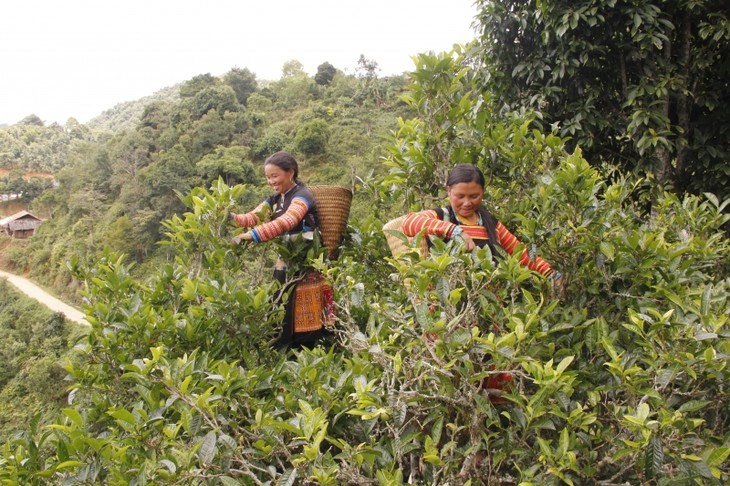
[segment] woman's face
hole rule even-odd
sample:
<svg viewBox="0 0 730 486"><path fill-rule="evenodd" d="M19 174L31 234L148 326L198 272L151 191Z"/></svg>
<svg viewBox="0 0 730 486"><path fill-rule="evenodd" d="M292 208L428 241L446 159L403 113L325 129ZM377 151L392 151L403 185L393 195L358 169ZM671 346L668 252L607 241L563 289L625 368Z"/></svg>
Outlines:
<svg viewBox="0 0 730 486"><path fill-rule="evenodd" d="M278 194L283 194L295 185L294 180L294 168L286 171L273 164L270 163L265 165L265 175L268 183Z"/></svg>
<svg viewBox="0 0 730 486"><path fill-rule="evenodd" d="M452 207L455 213L460 216L466 218L472 218L480 206L483 196L484 188L476 182L455 183L448 187L448 196Z"/></svg>

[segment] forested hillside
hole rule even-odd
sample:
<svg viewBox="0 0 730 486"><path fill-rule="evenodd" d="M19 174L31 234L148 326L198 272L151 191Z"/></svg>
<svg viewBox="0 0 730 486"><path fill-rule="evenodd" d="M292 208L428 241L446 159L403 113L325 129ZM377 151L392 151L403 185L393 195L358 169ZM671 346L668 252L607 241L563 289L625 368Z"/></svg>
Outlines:
<svg viewBox="0 0 730 486"><path fill-rule="evenodd" d="M480 35L469 46L455 46L451 53L420 53L409 76L382 79L366 59L359 74L347 77L326 63L310 78L292 61L279 81L261 86L248 69L235 69L220 78L202 74L179 85L179 100L150 102L136 127L75 145L57 179L61 185L34 200L55 214L14 262L81 297L92 328L66 365L72 400L56 418L6 442L0 454L0 479L7 484L382 485L420 484L511 485L726 484L730 479L730 241L722 227L728 223L727 152L730 123L717 107L729 61L730 25L723 2L625 5L614 1L556 3L483 0L476 20ZM229 212L251 207L268 193L261 175L261 160L282 147L297 154L306 181L344 184L355 190L354 206L338 258L310 260L333 285L336 314L333 336L315 348L284 352L272 348L282 309L272 304L280 288L270 276L277 243L232 246ZM382 227L393 216L443 203L445 176L456 163L474 163L488 176L484 205L518 236L528 254L542 256L563 274L560 286L520 264L519 253L494 260L488 247L467 253L458 241L434 240L426 258L414 252L392 259ZM500 391L484 384L506 374L510 384ZM673 58L684 51L696 62Z"/></svg>
<svg viewBox="0 0 730 486"><path fill-rule="evenodd" d="M166 103L174 103L179 101L179 84L161 89L151 95L132 101L122 102L91 119L86 125L93 130L105 132L116 132L132 130L136 129L144 113L146 106L155 102Z"/></svg>
<svg viewBox="0 0 730 486"><path fill-rule="evenodd" d="M72 147L77 143L92 142L95 138L89 128L73 119L69 119L64 126L53 124L46 126L42 120L34 115L30 115L18 123L0 130L0 168L25 172L38 172L55 173L62 169L67 163Z"/></svg>

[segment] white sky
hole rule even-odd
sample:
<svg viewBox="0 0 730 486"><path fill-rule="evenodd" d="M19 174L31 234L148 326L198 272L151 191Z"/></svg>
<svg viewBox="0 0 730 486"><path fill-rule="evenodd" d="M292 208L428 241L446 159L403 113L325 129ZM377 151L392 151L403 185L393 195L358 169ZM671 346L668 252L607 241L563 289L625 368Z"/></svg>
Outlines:
<svg viewBox="0 0 730 486"><path fill-rule="evenodd" d="M3 0L0 4L0 123L13 124L33 113L48 123L65 123L70 116L84 123L120 102L134 100L206 72L218 77L234 67L250 69L261 80L278 80L285 61L298 60L312 76L320 64L327 62L348 73L354 73L360 54L378 63L381 75L400 74L413 68L412 55L429 51L449 51L454 44L467 42L476 37L471 25L477 12L472 0L153 0Z"/></svg>

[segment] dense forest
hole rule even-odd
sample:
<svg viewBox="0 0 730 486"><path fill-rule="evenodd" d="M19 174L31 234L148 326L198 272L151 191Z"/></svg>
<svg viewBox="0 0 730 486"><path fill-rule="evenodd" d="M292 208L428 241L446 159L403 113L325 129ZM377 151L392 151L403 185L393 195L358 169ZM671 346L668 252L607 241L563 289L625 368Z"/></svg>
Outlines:
<svg viewBox="0 0 730 486"><path fill-rule="evenodd" d="M281 80L261 82L248 68L234 68L220 78L203 73L151 98L114 107L89 124L44 125L35 115L0 131L0 167L8 171L2 182L8 192L24 188L31 209L50 215L30 241L1 237L4 264L50 286L85 308L91 328L82 336L2 287L0 317L4 326L4 398L0 479L5 484L347 484L358 485L440 484L725 484L730 478L730 369L730 241L727 236L730 202L728 83L730 22L725 2L527 2L478 0L475 41L445 53L421 53L404 76L379 77L377 62L361 57L357 73L347 76L326 61L309 77L295 60L284 65ZM271 304L279 288L269 275L278 244L231 247L229 212L250 209L269 193L262 175L263 158L283 148L297 155L305 182L344 185L356 194L338 258L310 260L333 285L337 317L333 337L312 349L283 352L270 348L282 310ZM446 173L457 163L475 163L488 178L484 204L535 254L539 254L564 274L561 288L521 265L517 256L494 261L488 248L467 252L456 242L433 241L428 255L391 256L382 227L391 217L442 203ZM500 403L492 400L482 381L505 372L513 378ZM52 173L56 183L31 190L26 173ZM30 384L50 390L46 396L21 391Z"/></svg>

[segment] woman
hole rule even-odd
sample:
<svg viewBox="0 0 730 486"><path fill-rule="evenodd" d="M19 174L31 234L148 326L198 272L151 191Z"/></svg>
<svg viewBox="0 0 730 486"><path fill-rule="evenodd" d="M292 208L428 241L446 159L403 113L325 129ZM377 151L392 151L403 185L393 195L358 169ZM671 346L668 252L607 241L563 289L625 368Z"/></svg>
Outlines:
<svg viewBox="0 0 730 486"><path fill-rule="evenodd" d="M484 175L476 166L469 164L458 164L451 170L446 184L450 206L408 214L403 223L403 233L411 238L423 231L426 236L432 235L449 240L458 239L462 240L466 251L470 252L476 247L489 246L494 256L499 252L497 246L511 256L520 243L508 229L485 209L481 207L485 185ZM549 263L539 257L532 260L525 249L520 258L520 262L532 270L552 279L560 279L560 274L552 269Z"/></svg>
<svg viewBox="0 0 730 486"><path fill-rule="evenodd" d="M298 178L299 171L297 162L291 154L282 151L273 154L265 160L264 171L268 183L275 192L250 212L243 214L231 213L231 218L239 226L249 230L233 238L235 245L245 241L256 243L264 242L279 237L298 249L303 261L307 251L314 243L319 226L316 201L312 193ZM324 320L332 318L332 291L319 273L296 262L287 262L280 258L275 263L274 277L284 286L277 300L281 300L288 292L289 297L286 303L286 311L281 334L276 343L277 347L312 345L325 332ZM294 264L300 268L289 269L289 263Z"/></svg>
<svg viewBox="0 0 730 486"><path fill-rule="evenodd" d="M498 256L500 249L511 256L520 244L517 239L507 228L485 209L481 207L485 185L484 175L476 166L469 164L458 164L451 170L446 184L450 206L408 214L404 221L402 228L404 234L409 237L413 237L423 231L426 236L435 236L450 240L457 239L462 240L466 251L470 252L476 247L489 246L493 255ZM484 379L481 386L488 391L490 401L495 404L502 404L508 401L501 395L511 388L512 377L510 373L494 373ZM539 257L532 260L525 249L520 258L520 262L532 270L536 271L560 284L560 274L552 269L549 263Z"/></svg>

